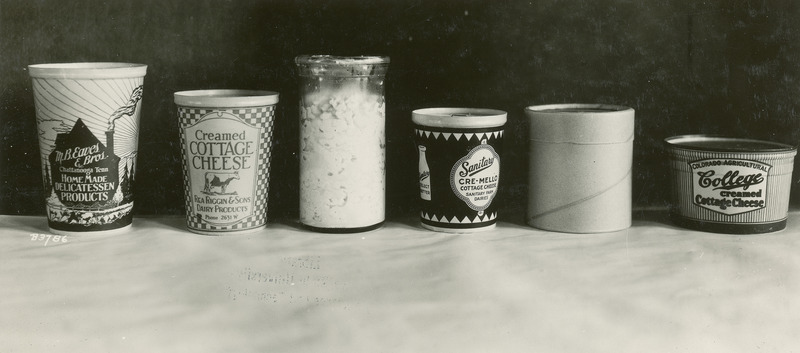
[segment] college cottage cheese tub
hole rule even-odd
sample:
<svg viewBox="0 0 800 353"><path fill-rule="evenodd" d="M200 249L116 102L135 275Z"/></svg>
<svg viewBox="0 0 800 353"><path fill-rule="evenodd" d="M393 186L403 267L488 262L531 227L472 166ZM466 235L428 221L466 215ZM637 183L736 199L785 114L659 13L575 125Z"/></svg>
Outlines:
<svg viewBox="0 0 800 353"><path fill-rule="evenodd" d="M673 201L671 216L676 224L689 228L713 232L742 234L771 232L785 228L789 201L794 158L796 154L796 148L785 144L755 140L702 135L684 135L665 139L670 158Z"/></svg>
<svg viewBox="0 0 800 353"><path fill-rule="evenodd" d="M328 232L350 232L370 230L380 226L385 218L385 118L384 79L390 58L369 56L345 57L315 55L297 57L296 62L301 80L300 105L300 222L313 230Z"/></svg>

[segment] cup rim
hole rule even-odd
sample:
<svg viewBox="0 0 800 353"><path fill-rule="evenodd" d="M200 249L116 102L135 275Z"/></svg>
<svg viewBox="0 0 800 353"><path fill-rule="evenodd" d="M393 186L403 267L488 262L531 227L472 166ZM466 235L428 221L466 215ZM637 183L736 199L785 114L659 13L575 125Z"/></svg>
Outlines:
<svg viewBox="0 0 800 353"><path fill-rule="evenodd" d="M206 108L247 107L273 105L279 102L279 93L274 91L260 90L234 89L209 89L205 90L191 90L175 92L173 95L175 104L182 106Z"/></svg>
<svg viewBox="0 0 800 353"><path fill-rule="evenodd" d="M34 78L51 78L74 79L107 79L122 78L141 77L146 75L147 64L116 62L73 62L71 63L45 63L28 65L29 75Z"/></svg>
<svg viewBox="0 0 800 353"><path fill-rule="evenodd" d="M585 112L591 114L603 114L624 112L626 111L633 110L633 108L620 105L596 103L566 103L564 104L555 104L535 105L527 106L524 110L541 114L546 114L550 113L555 114L568 113Z"/></svg>
<svg viewBox="0 0 800 353"><path fill-rule="evenodd" d="M552 104L528 106L524 110L529 122L529 140L544 143L565 143L595 145L600 144L626 144L632 142L635 137L635 110L631 107L620 105L596 103L569 103L565 104Z"/></svg>
<svg viewBox="0 0 800 353"><path fill-rule="evenodd" d="M719 152L746 153L768 153L797 152L797 147L778 142L747 138L741 138L710 134L690 134L673 136L664 139L665 146L675 149L681 149L698 151Z"/></svg>
<svg viewBox="0 0 800 353"><path fill-rule="evenodd" d="M416 124L429 127L448 128L482 128L503 126L507 121L507 112L495 109L479 108L447 107L437 107L435 108L429 108L417 109L412 112L412 121Z"/></svg>

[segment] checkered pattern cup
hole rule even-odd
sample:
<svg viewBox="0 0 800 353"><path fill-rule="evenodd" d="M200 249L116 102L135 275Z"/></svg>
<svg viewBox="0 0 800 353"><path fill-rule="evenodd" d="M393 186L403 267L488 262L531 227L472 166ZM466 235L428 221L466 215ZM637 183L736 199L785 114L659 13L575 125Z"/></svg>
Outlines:
<svg viewBox="0 0 800 353"><path fill-rule="evenodd" d="M179 122L183 162L187 227L190 231L208 235L219 235L257 231L266 228L269 178L273 124L279 94L271 91L227 90L197 90L176 92L174 96Z"/></svg>

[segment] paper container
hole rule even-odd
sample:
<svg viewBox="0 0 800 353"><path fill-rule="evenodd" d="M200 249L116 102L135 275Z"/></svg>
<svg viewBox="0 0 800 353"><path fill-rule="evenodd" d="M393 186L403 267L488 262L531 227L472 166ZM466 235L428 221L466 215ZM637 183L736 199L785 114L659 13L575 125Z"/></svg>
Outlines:
<svg viewBox="0 0 800 353"><path fill-rule="evenodd" d="M267 221L267 207L273 124L275 111L279 98L279 93L268 91L233 90L197 90L174 93L174 100L177 106L182 150L186 205L187 229L197 233L211 235L222 235L257 231L265 228Z"/></svg>
<svg viewBox="0 0 800 353"><path fill-rule="evenodd" d="M529 172L529 188L527 218L529 225L541 229L561 232L580 233L610 232L628 228L631 224L631 175L634 128L634 110L623 106L592 104L558 104L527 107L525 111L530 121Z"/></svg>
<svg viewBox="0 0 800 353"><path fill-rule="evenodd" d="M502 143L507 113L499 110L467 108L429 108L412 111L418 153L420 200L420 220L423 227L431 230L454 233L468 233L495 228L498 214L498 204L496 198L499 191Z"/></svg>
<svg viewBox="0 0 800 353"><path fill-rule="evenodd" d="M738 234L771 232L785 228L788 210L794 160L797 151L795 147L778 143L756 140L703 135L686 135L667 138L664 144L670 157L672 193L671 217L676 224L688 228L712 232Z"/></svg>
<svg viewBox="0 0 800 353"><path fill-rule="evenodd" d="M55 64L38 64L28 66L34 95L48 221L51 232L62 235L116 233L125 231L132 224L133 192L137 163L139 118L146 65L126 63L59 63Z"/></svg>
<svg viewBox="0 0 800 353"><path fill-rule="evenodd" d="M389 57L365 56L345 57L321 55L299 56L295 60L300 80L299 117L300 121L299 220L305 227L315 231L333 233L357 232L379 228L385 220L385 115L384 82L389 63Z"/></svg>

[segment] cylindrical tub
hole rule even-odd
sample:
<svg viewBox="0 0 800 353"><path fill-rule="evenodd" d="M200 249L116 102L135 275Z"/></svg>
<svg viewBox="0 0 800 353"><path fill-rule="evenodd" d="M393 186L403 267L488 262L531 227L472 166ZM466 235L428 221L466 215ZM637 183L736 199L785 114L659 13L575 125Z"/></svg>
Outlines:
<svg viewBox="0 0 800 353"><path fill-rule="evenodd" d="M421 211L420 218L423 227L431 230L454 233L469 233L493 228L496 224L498 207L497 202L493 202L498 193L500 180L500 158L504 128L507 118L507 112L498 110L467 108L429 108L412 111L412 117L415 127L418 156Z"/></svg>
<svg viewBox="0 0 800 353"><path fill-rule="evenodd" d="M528 224L534 227L546 230L573 233L593 233L617 231L631 227L631 176L634 129L634 109L622 106L599 104L554 104L527 107L525 111L530 120Z"/></svg>
<svg viewBox="0 0 800 353"><path fill-rule="evenodd" d="M785 228L787 216L794 159L797 148L784 144L758 140L702 135L684 135L667 138L665 144L670 157L672 193L671 217L675 223L683 227L710 232L740 234L772 232Z"/></svg>

